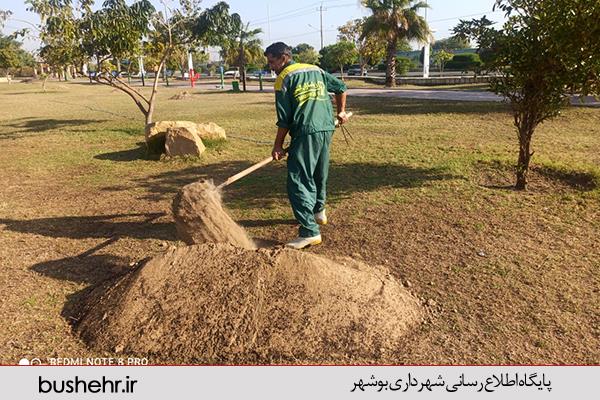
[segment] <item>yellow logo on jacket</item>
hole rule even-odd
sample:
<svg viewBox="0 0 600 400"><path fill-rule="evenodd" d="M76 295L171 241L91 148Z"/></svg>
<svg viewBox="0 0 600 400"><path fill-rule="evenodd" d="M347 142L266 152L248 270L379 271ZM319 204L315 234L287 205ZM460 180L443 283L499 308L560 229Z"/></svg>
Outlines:
<svg viewBox="0 0 600 400"><path fill-rule="evenodd" d="M310 100L317 100L321 97L325 95L325 86L323 82L319 81L315 82L307 82L299 85L295 88L293 93L294 97L299 104L302 105Z"/></svg>

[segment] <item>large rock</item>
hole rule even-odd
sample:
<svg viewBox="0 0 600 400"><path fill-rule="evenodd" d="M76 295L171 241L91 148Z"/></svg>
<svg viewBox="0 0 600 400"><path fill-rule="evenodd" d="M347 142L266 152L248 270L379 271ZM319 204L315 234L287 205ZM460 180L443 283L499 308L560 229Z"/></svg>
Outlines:
<svg viewBox="0 0 600 400"><path fill-rule="evenodd" d="M217 140L226 140L226 134L224 129L213 122L210 122L205 124L198 124L198 133L202 139Z"/></svg>
<svg viewBox="0 0 600 400"><path fill-rule="evenodd" d="M165 147L165 151L168 156L182 156L187 155L198 156L203 153L206 149L201 139L195 131L182 127L175 128L169 128L166 133Z"/></svg>
<svg viewBox="0 0 600 400"><path fill-rule="evenodd" d="M147 125L145 130L146 142L159 141L164 141L168 129L177 128L184 128L198 135L202 139L226 139L225 130L216 124L211 122L204 124L199 124L189 121L157 121Z"/></svg>

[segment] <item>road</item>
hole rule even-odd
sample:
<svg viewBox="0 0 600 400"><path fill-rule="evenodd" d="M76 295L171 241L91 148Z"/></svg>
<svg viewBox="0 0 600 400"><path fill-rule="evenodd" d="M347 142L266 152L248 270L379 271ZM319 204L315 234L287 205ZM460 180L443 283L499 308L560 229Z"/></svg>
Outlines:
<svg viewBox="0 0 600 400"><path fill-rule="evenodd" d="M474 102L502 102L502 97L490 92L469 90L448 90L426 89L420 90L396 88L398 89L378 88L356 88L348 90L348 96L369 97L387 97L424 100L459 101ZM592 97L587 97L582 104L578 96L572 99L572 104L578 106L583 105L587 106L600 107L600 102ZM221 90L217 82L209 83L197 83L195 89L214 91ZM189 89L190 87L187 81L176 80L170 82L168 89ZM246 85L249 92L259 92L259 87L256 83L252 82ZM265 85L264 92L273 92L273 87ZM231 81L225 82L225 90L231 90ZM134 83L134 86L142 86L138 83ZM160 88L167 88L163 83Z"/></svg>

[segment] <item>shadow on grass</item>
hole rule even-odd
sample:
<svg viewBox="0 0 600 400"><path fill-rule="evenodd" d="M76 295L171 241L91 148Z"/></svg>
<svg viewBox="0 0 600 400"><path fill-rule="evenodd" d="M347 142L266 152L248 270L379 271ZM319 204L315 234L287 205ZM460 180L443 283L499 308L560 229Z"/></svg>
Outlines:
<svg viewBox="0 0 600 400"><path fill-rule="evenodd" d="M167 214L163 213L142 213L140 214L123 214L92 216L68 216L27 220L0 219L0 224L5 225L3 229L15 232L28 233L51 237L70 238L74 239L105 238L112 240L126 237L140 239L174 240L177 236L175 226L170 222L154 222Z"/></svg>
<svg viewBox="0 0 600 400"><path fill-rule="evenodd" d="M600 177L588 172L578 171L570 171L559 167L541 166L535 166L532 170L545 178L559 182L574 189L584 191L591 191L600 188Z"/></svg>
<svg viewBox="0 0 600 400"><path fill-rule="evenodd" d="M23 118L1 125L1 127L7 127L17 130L6 133L0 133L0 139L7 139L25 136L24 134L37 134L52 130L62 129L70 127L77 127L90 124L103 122L106 120L74 119L66 120L31 118Z"/></svg>
<svg viewBox="0 0 600 400"><path fill-rule="evenodd" d="M120 162L130 162L138 160L158 160L160 157L160 155L149 153L145 142L140 142L136 144L138 147L131 149L112 152L95 155L93 159L106 160Z"/></svg>
<svg viewBox="0 0 600 400"><path fill-rule="evenodd" d="M96 255L95 254L84 256L80 255L36 264L29 268L36 272L55 279L80 283L97 284L103 281L123 274L130 270L129 261L121 257L107 254Z"/></svg>
<svg viewBox="0 0 600 400"><path fill-rule="evenodd" d="M561 166L539 165L531 165L528 177L529 185L536 189L545 189L554 191L564 189L580 191L592 191L600 188L600 176L593 173L579 170L570 170ZM511 190L515 190L516 174L515 166L508 162L499 160L485 161L480 160L475 163L474 167L482 180L482 186L490 189Z"/></svg>
<svg viewBox="0 0 600 400"><path fill-rule="evenodd" d="M350 163L340 164L332 163L329 175L328 192L330 202L336 202L356 192L369 192L383 187L402 188L410 188L419 187L433 181L460 178L447 173L443 169L429 168L417 168L401 165L362 163ZM272 163L223 189L223 193L228 206L233 208L260 207L268 207L282 201L287 201L286 186L286 168L284 163ZM138 180L134 183L148 191L142 199L153 201L168 199L184 186L197 180L211 179L217 184L224 182L227 178L249 167L252 163L245 161L231 161L202 166L190 167L182 170L165 172ZM124 188L112 186L103 190L120 190Z"/></svg>
<svg viewBox="0 0 600 400"><path fill-rule="evenodd" d="M88 299L92 292L99 291L105 294L114 283L116 279L132 270L126 258L105 254L98 255L93 253L114 242L119 238L108 240L97 246L77 256L60 259L36 264L30 267L31 270L54 279L89 284L85 289L68 295L60 315L71 325L75 326L82 316L88 303Z"/></svg>
<svg viewBox="0 0 600 400"><path fill-rule="evenodd" d="M398 98L380 98L358 97L354 96L349 101L349 106L357 115L382 114L407 115L424 114L479 114L500 113L504 114L510 111L507 105L502 103L486 102L476 102L433 100L421 100Z"/></svg>
<svg viewBox="0 0 600 400"><path fill-rule="evenodd" d="M138 142L136 148L100 154L94 156L95 159L122 162L130 162L138 160L158 160L161 158L161 154L155 153L149 150L147 144L144 142ZM202 141L208 151L223 151L228 145L225 140L205 140ZM112 130L119 132L123 131L128 135L133 135L133 131L139 133L134 129L129 130ZM165 145L160 143L159 147Z"/></svg>
<svg viewBox="0 0 600 400"><path fill-rule="evenodd" d="M176 238L176 231L173 223L154 223L155 220L165 216L165 213L149 213L147 214L126 214L85 217L63 217L21 221L2 219L0 223L6 225L5 229L54 237L81 238L108 238L101 243L75 256L39 263L30 267L31 270L55 279L90 284L87 288L69 295L61 314L68 322L72 324L77 322L82 314L87 298L92 291L99 290L104 292L110 288L115 279L132 270L129 260L123 257L107 254L96 254L120 239L126 237L146 239L151 238L168 240ZM114 222L120 218L139 218L144 217L143 221L136 221ZM139 266L146 260L138 262Z"/></svg>

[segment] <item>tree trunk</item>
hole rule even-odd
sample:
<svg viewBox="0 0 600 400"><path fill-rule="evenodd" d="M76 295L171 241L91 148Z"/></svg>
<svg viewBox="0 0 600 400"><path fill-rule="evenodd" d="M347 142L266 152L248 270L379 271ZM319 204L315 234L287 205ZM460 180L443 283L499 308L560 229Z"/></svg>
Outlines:
<svg viewBox="0 0 600 400"><path fill-rule="evenodd" d="M533 152L530 151L531 141L535 126L524 123L519 129L519 155L516 174L517 179L515 187L518 190L527 190L528 180L529 165Z"/></svg>
<svg viewBox="0 0 600 400"><path fill-rule="evenodd" d="M46 85L48 80L50 76L49 72L44 78L42 85L42 89L45 94L46 91Z"/></svg>
<svg viewBox="0 0 600 400"><path fill-rule="evenodd" d="M244 39L240 38L239 55L239 71L240 79L242 82L243 91L246 92L246 86L245 65L245 56L243 40Z"/></svg>
<svg viewBox="0 0 600 400"><path fill-rule="evenodd" d="M245 92L247 91L246 84L246 71L245 64L242 68L242 73L241 80L242 78L243 91Z"/></svg>
<svg viewBox="0 0 600 400"><path fill-rule="evenodd" d="M396 62L397 40L395 39L388 43L387 49L386 64L386 87L396 87Z"/></svg>

